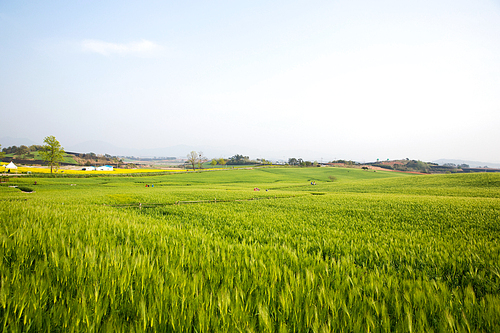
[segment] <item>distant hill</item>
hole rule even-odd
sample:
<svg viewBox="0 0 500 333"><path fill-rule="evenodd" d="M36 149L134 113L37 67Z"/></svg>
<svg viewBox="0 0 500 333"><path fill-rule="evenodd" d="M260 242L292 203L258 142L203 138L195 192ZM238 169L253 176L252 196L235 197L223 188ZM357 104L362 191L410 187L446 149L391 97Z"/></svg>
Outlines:
<svg viewBox="0 0 500 333"><path fill-rule="evenodd" d="M114 156L119 155L123 155L126 149L118 147L106 142L97 140L86 141L75 145L68 146L64 146L65 150L70 152L85 153L105 154L109 154Z"/></svg>
<svg viewBox="0 0 500 333"><path fill-rule="evenodd" d="M113 156L124 156L147 157L184 157L192 150L200 151L201 149L184 145L180 145L162 148L150 148L140 149L119 147L104 141L93 140L66 147L65 150L73 152L92 152L98 154L109 154Z"/></svg>
<svg viewBox="0 0 500 333"><path fill-rule="evenodd" d="M104 141L92 140L75 145L69 146L63 145L66 151L77 152L93 152L97 154L109 154L113 156L156 157L169 157L186 158L186 155L192 151L202 152L207 158L216 158L223 157L228 158L237 154L249 156L253 159L259 158L263 158L276 160L281 159L288 160L289 157L303 158L305 160L315 161L314 156L322 156L317 152L305 150L269 151L262 151L242 146L230 145L222 147L206 146L200 146L178 145L159 148L145 148L141 149L118 147ZM319 161L321 158L315 158Z"/></svg>
<svg viewBox="0 0 500 333"><path fill-rule="evenodd" d="M185 158L188 153L192 151L203 152L206 157L211 158L217 158L221 157L228 158L237 154L248 156L252 159L263 158L274 161L279 160L286 161L290 158L300 158L311 161L327 161L332 160L331 153L320 152L306 149L288 150L273 150L266 147L260 149L231 145L221 147L207 146L199 146L179 145L169 146L158 148L135 148L119 147L104 141L96 140L92 140L69 146L63 142L60 142L66 151L70 152L83 153L108 154L112 156L161 157L170 157ZM453 159L440 159L431 162L441 165L448 163L459 164L468 164L471 168L487 166L493 168L500 168L500 163L483 162ZM28 138L24 138L2 137L0 141L2 148L25 145L27 146L43 144L43 140L36 142Z"/></svg>
<svg viewBox="0 0 500 333"><path fill-rule="evenodd" d="M440 159L432 162L441 165L443 165L447 163L452 163L458 165L465 164L470 165L468 166L472 168L481 167L487 166L491 168L500 168L500 164L498 163L483 162L473 161L464 160L448 159Z"/></svg>

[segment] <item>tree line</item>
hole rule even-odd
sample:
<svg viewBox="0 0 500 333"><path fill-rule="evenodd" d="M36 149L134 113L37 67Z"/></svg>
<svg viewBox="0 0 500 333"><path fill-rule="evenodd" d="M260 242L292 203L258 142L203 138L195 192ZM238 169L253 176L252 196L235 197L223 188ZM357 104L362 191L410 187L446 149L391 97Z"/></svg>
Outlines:
<svg viewBox="0 0 500 333"><path fill-rule="evenodd" d="M320 164L316 161L313 162L309 161L305 161L301 158L289 158L287 164L293 166L307 167L320 166Z"/></svg>
<svg viewBox="0 0 500 333"><path fill-rule="evenodd" d="M227 159L225 158L211 159L210 164L212 167L217 165L221 166L230 165L253 165L260 164L258 165L268 164L272 164L271 162L266 160L262 158L256 160L252 160L247 156L237 154ZM203 152L191 151L187 156L186 164L194 170L198 167L198 169L202 169L203 163L207 162L209 159L204 156Z"/></svg>
<svg viewBox="0 0 500 333"><path fill-rule="evenodd" d="M14 156L18 156L22 158L27 158L34 157L33 153L42 150L42 145L34 145L28 146L24 145L18 146L20 147L14 145L14 146L7 147L2 149L2 151L3 155L8 154L13 154Z"/></svg>
<svg viewBox="0 0 500 333"><path fill-rule="evenodd" d="M22 145L20 147L12 146L7 148L3 148L0 154L0 158L2 158L7 154L13 154L19 156L26 156L30 155L35 156L29 153L38 152L43 160L47 162L50 167L51 173L59 167L59 162L63 160L63 157L65 153L63 148L54 136L47 136L44 140L45 145L33 145L29 147Z"/></svg>
<svg viewBox="0 0 500 333"><path fill-rule="evenodd" d="M40 159L46 162L51 168L51 173L55 170L57 171L59 164L63 159L65 154L71 154L74 160L81 165L92 165L94 162L99 163L109 163L120 164L124 161L108 154L102 155L97 155L93 152L89 153L73 153L65 152L64 149L59 142L54 136L48 136L44 138L44 145L34 145L28 146L24 145L18 146L11 146L0 150L0 158L4 158L6 154L12 155L20 159L34 159L37 152L40 157Z"/></svg>

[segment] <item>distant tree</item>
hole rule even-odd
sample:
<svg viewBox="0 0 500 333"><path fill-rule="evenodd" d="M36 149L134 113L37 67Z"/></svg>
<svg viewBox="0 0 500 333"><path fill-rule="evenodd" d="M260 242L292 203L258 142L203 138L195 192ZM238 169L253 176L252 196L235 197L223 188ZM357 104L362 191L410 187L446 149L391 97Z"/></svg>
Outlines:
<svg viewBox="0 0 500 333"><path fill-rule="evenodd" d="M56 139L54 136L49 136L44 139L45 146L43 144L40 154L43 160L47 161L50 166L51 174L53 171L54 166L57 170L59 163L63 159L64 149Z"/></svg>
<svg viewBox="0 0 500 333"><path fill-rule="evenodd" d="M332 175L328 176L330 182L333 182L337 180L337 177L336 177Z"/></svg>
<svg viewBox="0 0 500 333"><path fill-rule="evenodd" d="M2 151L7 154L16 154L17 152L18 147L16 146L12 146L4 148L3 147Z"/></svg>
<svg viewBox="0 0 500 333"><path fill-rule="evenodd" d="M301 158L289 158L288 160L288 164L291 165L298 165L303 167L306 166L310 166L313 164L309 161L305 161Z"/></svg>
<svg viewBox="0 0 500 333"><path fill-rule="evenodd" d="M227 164L226 163L227 161L223 158L219 158L217 161L218 164L223 166Z"/></svg>
<svg viewBox="0 0 500 333"><path fill-rule="evenodd" d="M1 151L1 143L0 146L0 159L4 157L5 155L5 151L4 153L2 149Z"/></svg>
<svg viewBox="0 0 500 333"><path fill-rule="evenodd" d="M22 158L24 158L26 154L30 153L29 152L29 148L27 146L23 145L19 146L21 147L18 147L16 154L17 155Z"/></svg>
<svg viewBox="0 0 500 333"><path fill-rule="evenodd" d="M413 161L409 161L406 165L407 168L422 172L429 172L430 168L427 163L423 162L418 160L419 161L411 160Z"/></svg>
<svg viewBox="0 0 500 333"><path fill-rule="evenodd" d="M467 164L462 164L461 163L460 168L469 168L469 165Z"/></svg>
<svg viewBox="0 0 500 333"><path fill-rule="evenodd" d="M266 165L271 165L272 163L272 162L267 160L263 158L262 158L255 160L261 164Z"/></svg>
<svg viewBox="0 0 500 333"><path fill-rule="evenodd" d="M195 169L195 166L198 160L198 153L195 151L191 151L187 156L187 162L191 164L194 172Z"/></svg>
<svg viewBox="0 0 500 333"><path fill-rule="evenodd" d="M401 163L394 163L393 166L394 169L397 170L403 170L405 169Z"/></svg>
<svg viewBox="0 0 500 333"><path fill-rule="evenodd" d="M249 156L245 156L237 154L233 156L227 161L228 166L229 165L240 165L251 164L253 163L249 160Z"/></svg>
<svg viewBox="0 0 500 333"><path fill-rule="evenodd" d="M216 166L218 162L217 161L216 159L212 159L210 163L211 166Z"/></svg>
<svg viewBox="0 0 500 333"><path fill-rule="evenodd" d="M31 152L35 152L41 150L41 146L39 145L33 145L29 146L29 151Z"/></svg>
<svg viewBox="0 0 500 333"><path fill-rule="evenodd" d="M198 151L198 161L199 169L202 169L202 164L206 159L206 157L202 154L204 153L200 151L199 153Z"/></svg>

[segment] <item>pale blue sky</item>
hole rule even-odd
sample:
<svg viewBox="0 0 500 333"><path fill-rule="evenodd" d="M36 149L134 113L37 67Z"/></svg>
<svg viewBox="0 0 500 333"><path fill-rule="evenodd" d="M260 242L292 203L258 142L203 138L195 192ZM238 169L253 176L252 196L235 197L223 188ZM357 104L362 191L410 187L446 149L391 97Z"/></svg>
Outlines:
<svg viewBox="0 0 500 333"><path fill-rule="evenodd" d="M102 140L121 147L156 148L184 144L196 147L242 146L234 152L267 158L287 158L291 151L311 151L302 157L312 159L346 158L362 161L403 158L430 160L452 158L500 162L500 1L110 1L5 1L0 1L0 136L28 138L41 143L45 136L54 134L65 147L89 140Z"/></svg>

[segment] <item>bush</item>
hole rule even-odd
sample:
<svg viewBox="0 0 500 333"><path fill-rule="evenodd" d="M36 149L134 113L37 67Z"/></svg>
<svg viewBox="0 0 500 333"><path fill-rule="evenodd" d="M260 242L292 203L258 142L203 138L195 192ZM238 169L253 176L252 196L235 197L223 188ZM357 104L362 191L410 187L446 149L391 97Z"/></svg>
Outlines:
<svg viewBox="0 0 500 333"><path fill-rule="evenodd" d="M331 175L329 176L328 177L330 182L333 182L337 180L337 177Z"/></svg>
<svg viewBox="0 0 500 333"><path fill-rule="evenodd" d="M32 189L28 187L22 186L18 186L18 189L24 192L33 192L33 189Z"/></svg>

